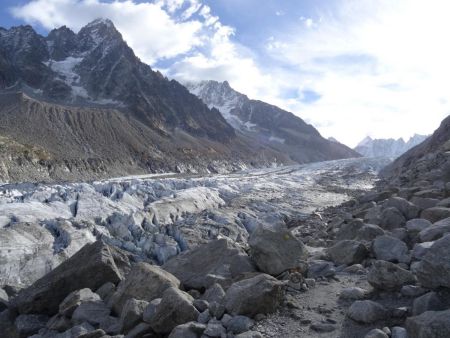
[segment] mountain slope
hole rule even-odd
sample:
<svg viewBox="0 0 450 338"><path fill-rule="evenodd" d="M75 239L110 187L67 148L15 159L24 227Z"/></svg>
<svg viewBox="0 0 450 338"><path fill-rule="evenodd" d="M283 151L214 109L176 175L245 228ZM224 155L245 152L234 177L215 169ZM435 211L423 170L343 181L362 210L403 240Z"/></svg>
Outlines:
<svg viewBox="0 0 450 338"><path fill-rule="evenodd" d="M438 129L428 138L423 142L408 151L382 170L381 175L388 180L396 183L400 183L404 184L410 182L416 182L420 180L426 180L432 183L444 180L450 180L450 115L442 121Z"/></svg>
<svg viewBox="0 0 450 338"><path fill-rule="evenodd" d="M415 146L426 140L428 136L416 134L406 142L402 138L396 139L372 139L371 137L367 137L360 142L354 149L356 151L366 157L393 157L395 158L399 156Z"/></svg>
<svg viewBox="0 0 450 338"><path fill-rule="evenodd" d="M241 133L271 148L289 155L292 160L299 163L353 157L359 156L356 152L341 144L324 139L315 128L293 114L261 101L253 100L231 88L228 82L205 81L198 83L187 83L186 85L189 90L200 98L211 108L217 108L228 122Z"/></svg>

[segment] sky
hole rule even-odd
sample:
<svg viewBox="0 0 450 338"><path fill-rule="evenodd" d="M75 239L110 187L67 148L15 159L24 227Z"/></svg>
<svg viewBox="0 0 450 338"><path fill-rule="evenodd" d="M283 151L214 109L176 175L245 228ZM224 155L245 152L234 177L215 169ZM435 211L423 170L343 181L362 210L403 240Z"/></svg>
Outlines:
<svg viewBox="0 0 450 338"><path fill-rule="evenodd" d="M326 137L332 136L341 142L353 147L366 136L377 138L408 138L414 134L432 134L443 118L450 114L450 46L448 42L450 1L444 0L162 0L22 0L16 1L2 0L0 11L0 26L7 27L26 23L32 25L42 34L46 34L50 29L65 25L76 31L89 22L100 17L111 19L138 56L152 67L181 82L207 80L228 81L232 87L254 99L262 100L290 111L312 124Z"/></svg>

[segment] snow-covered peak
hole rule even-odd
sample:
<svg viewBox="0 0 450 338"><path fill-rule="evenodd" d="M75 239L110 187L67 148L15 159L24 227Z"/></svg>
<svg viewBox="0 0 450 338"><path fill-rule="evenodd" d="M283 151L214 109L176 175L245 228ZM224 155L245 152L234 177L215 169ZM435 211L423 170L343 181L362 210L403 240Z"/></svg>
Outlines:
<svg viewBox="0 0 450 338"><path fill-rule="evenodd" d="M417 135L417 134L410 138L408 142L405 142L403 138L393 139L394 138L386 139L373 139L369 136L363 139L355 148L356 151L363 155L367 157L397 157L401 155L413 147L422 142L427 138L427 136Z"/></svg>
<svg viewBox="0 0 450 338"><path fill-rule="evenodd" d="M97 26L102 25L106 26L110 28L115 28L113 22L110 20L106 18L98 18L93 21L87 24L85 27L93 27Z"/></svg>
<svg viewBox="0 0 450 338"><path fill-rule="evenodd" d="M373 142L373 140L370 136L366 136L363 140L358 143L357 147L362 146L368 145Z"/></svg>

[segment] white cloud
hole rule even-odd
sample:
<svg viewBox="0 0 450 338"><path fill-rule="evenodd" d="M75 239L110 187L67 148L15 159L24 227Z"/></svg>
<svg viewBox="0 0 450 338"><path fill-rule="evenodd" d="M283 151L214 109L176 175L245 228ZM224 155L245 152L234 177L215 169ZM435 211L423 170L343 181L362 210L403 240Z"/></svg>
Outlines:
<svg viewBox="0 0 450 338"><path fill-rule="evenodd" d="M187 20L199 9L200 3L195 0L188 1L182 0L166 0L153 3L149 2L139 3L132 1L116 1L109 3L96 0L34 0L22 6L12 8L13 15L28 22L41 24L45 28L50 29L65 25L77 31L92 20L102 17L111 19L122 34L128 43L143 60L150 64L162 58L170 58L188 52L203 43L201 39L203 24L197 20ZM180 14L182 20L175 20L171 14L180 9L188 2L188 6Z"/></svg>

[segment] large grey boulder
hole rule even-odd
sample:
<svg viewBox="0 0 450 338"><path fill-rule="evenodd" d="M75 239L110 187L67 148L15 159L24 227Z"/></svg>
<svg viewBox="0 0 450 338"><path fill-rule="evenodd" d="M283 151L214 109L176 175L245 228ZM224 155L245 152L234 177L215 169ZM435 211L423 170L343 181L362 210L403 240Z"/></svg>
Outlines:
<svg viewBox="0 0 450 338"><path fill-rule="evenodd" d="M423 258L435 242L424 242L422 243L418 243L414 245L412 252L412 259L417 260L422 260Z"/></svg>
<svg viewBox="0 0 450 338"><path fill-rule="evenodd" d="M360 219L354 219L346 223L342 224L336 234L336 240L350 240L355 238L358 231L364 226L364 222Z"/></svg>
<svg viewBox="0 0 450 338"><path fill-rule="evenodd" d="M450 235L446 235L446 236L436 241L431 247L422 259L416 270L416 274L419 281L422 286L433 289L440 287L450 287Z"/></svg>
<svg viewBox="0 0 450 338"><path fill-rule="evenodd" d="M15 326L18 334L22 337L28 337L36 333L41 329L45 327L46 323L49 319L48 316L35 314L23 314L18 316L15 320Z"/></svg>
<svg viewBox="0 0 450 338"><path fill-rule="evenodd" d="M399 197L392 197L385 201L383 205L385 207L393 207L399 210L407 220L409 220L415 218L419 215L419 209L417 206L403 198Z"/></svg>
<svg viewBox="0 0 450 338"><path fill-rule="evenodd" d="M132 298L127 300L123 307L120 318L120 322L121 332L127 333L131 329L141 322L143 318L144 311L149 304L147 301L139 300Z"/></svg>
<svg viewBox="0 0 450 338"><path fill-rule="evenodd" d="M383 229L377 225L371 224L365 224L364 226L357 231L355 239L359 241L371 241L376 238L376 237L381 236L385 233Z"/></svg>
<svg viewBox="0 0 450 338"><path fill-rule="evenodd" d="M408 338L445 338L450 337L450 309L445 311L428 311L421 314L417 316L411 317L406 320L406 327L408 334Z"/></svg>
<svg viewBox="0 0 450 338"><path fill-rule="evenodd" d="M276 276L287 270L297 268L303 265L302 263L307 257L307 250L304 244L289 231L284 229L280 230L270 229L260 225L250 236L248 241L250 248L250 256L256 264L260 271L271 275Z"/></svg>
<svg viewBox="0 0 450 338"><path fill-rule="evenodd" d="M446 309L446 305L441 296L434 292L429 292L415 299L413 303L412 311L412 315L415 316L419 315L424 312L429 311L438 311Z"/></svg>
<svg viewBox="0 0 450 338"><path fill-rule="evenodd" d="M160 298L165 290L172 286L178 288L181 282L173 275L157 266L156 266L141 262L133 266L133 267L124 280L122 280L118 286L116 291L111 298L109 302L116 314L120 314L126 301L131 298L148 301L149 302L156 298Z"/></svg>
<svg viewBox="0 0 450 338"><path fill-rule="evenodd" d="M421 218L427 219L428 220L433 223L434 223L443 219L448 218L450 217L450 208L444 207L432 207L434 208L429 208L422 211L421 216Z"/></svg>
<svg viewBox="0 0 450 338"><path fill-rule="evenodd" d="M100 300L95 301L89 301L83 302L77 307L73 313L72 318L73 323L80 323L87 322L93 325L97 325L101 323L106 320L109 316L111 311L109 307L107 307L105 303Z"/></svg>
<svg viewBox="0 0 450 338"><path fill-rule="evenodd" d="M232 279L243 273L256 271L256 270L249 256L228 239L219 239L180 254L170 260L162 266L163 269L170 272L178 278L186 289L198 289L207 288L217 282L222 285L229 285Z"/></svg>
<svg viewBox="0 0 450 338"><path fill-rule="evenodd" d="M194 321L198 318L199 313L193 305L193 299L189 294L171 286L163 293L161 302L157 306L153 315L149 319L149 323L152 329L157 333L164 334L168 334L177 326L189 322Z"/></svg>
<svg viewBox="0 0 450 338"><path fill-rule="evenodd" d="M348 311L348 317L358 322L369 324L375 322L379 320L385 319L388 314L388 312L386 308L380 304L373 301L367 300L360 301L355 301L350 307Z"/></svg>
<svg viewBox="0 0 450 338"><path fill-rule="evenodd" d="M314 278L316 279L320 277L324 277L328 278L332 277L336 274L336 270L334 265L332 262L321 260L314 260L308 262L308 270L307 274L308 278Z"/></svg>
<svg viewBox="0 0 450 338"><path fill-rule="evenodd" d="M328 249L327 251L330 257L333 262L339 265L343 264L348 265L356 264L362 262L367 256L368 252L365 246L361 243L356 241L350 240L344 240L340 241Z"/></svg>
<svg viewBox="0 0 450 338"><path fill-rule="evenodd" d="M411 284L415 284L415 277L410 271L403 269L397 265L393 263L385 261L379 260L373 263L371 267L367 276L369 282L374 288L384 290L391 290L400 289L404 285Z"/></svg>
<svg viewBox="0 0 450 338"><path fill-rule="evenodd" d="M227 291L224 300L224 302L227 312L233 315L244 315L252 317L260 313L273 313L282 301L284 289L284 284L271 276L266 274L261 274L251 278L242 280L231 285Z"/></svg>
<svg viewBox="0 0 450 338"><path fill-rule="evenodd" d="M124 272L129 268L130 264L128 258L123 252L100 241L88 244L70 258L61 264L49 273L34 283L29 287L20 291L18 295L12 300L12 306L17 309L20 313L41 313L53 315L58 311L59 305L70 292L85 288L96 289L108 281L115 283L119 282L123 277Z"/></svg>
<svg viewBox="0 0 450 338"><path fill-rule="evenodd" d="M394 262L409 263L410 259L409 251L407 245L402 241L394 237L386 235L377 237L372 244L372 250L377 260L382 260L387 261Z"/></svg>
<svg viewBox="0 0 450 338"><path fill-rule="evenodd" d="M405 225L406 219L404 216L397 208L393 207L386 207L382 212L380 225L383 229L390 230L401 227L401 226Z"/></svg>
<svg viewBox="0 0 450 338"><path fill-rule="evenodd" d="M450 233L450 218L446 218L444 219L439 221L435 223L431 226L426 228L421 231L420 231L418 236L420 241L422 242L426 242L433 241L440 238L444 236L445 234Z"/></svg>
<svg viewBox="0 0 450 338"><path fill-rule="evenodd" d="M363 337L366 338L389 338L389 337L383 330L379 329L374 329L370 331Z"/></svg>

